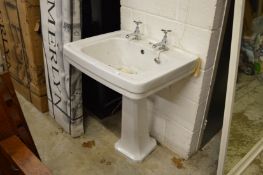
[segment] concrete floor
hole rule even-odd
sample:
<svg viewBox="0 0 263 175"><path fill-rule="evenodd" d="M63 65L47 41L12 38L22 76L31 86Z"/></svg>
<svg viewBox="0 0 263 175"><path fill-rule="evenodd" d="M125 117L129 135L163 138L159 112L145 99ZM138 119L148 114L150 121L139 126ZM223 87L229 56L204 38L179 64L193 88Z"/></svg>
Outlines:
<svg viewBox="0 0 263 175"><path fill-rule="evenodd" d="M112 175L158 175L162 174L169 175L212 175L216 174L220 137L220 133L215 136L204 148L188 160L182 160L175 154L168 149L160 145L141 163L137 163L133 162L118 152L114 148L114 144L120 136L121 125L121 113L116 114L103 120L99 120L95 116L89 115L85 122L85 134L78 138L73 139L59 127L53 119L47 114L42 114L31 104L18 94L18 98L27 121L34 140L42 160L55 175L84 175L88 174L97 175L103 174ZM229 144L225 166L225 173L229 171L257 142L263 135L263 113L262 109L263 101L263 84L254 78L247 76L241 76L237 85L237 89L233 117L233 122L231 127ZM262 152L246 170L242 175L259 175L263 174L263 154ZM94 140L95 146L91 145ZM171 161L175 157L175 161Z"/></svg>
<svg viewBox="0 0 263 175"><path fill-rule="evenodd" d="M216 174L219 146L220 135L219 134L211 140L205 148L194 155L191 159L186 161L180 160L178 156L165 147L158 145L156 149L141 163L136 163L131 161L119 153L114 148L114 144L120 136L120 130L121 114L119 113L102 121L93 116L89 116L85 122L86 126L85 135L74 139L62 130L48 114L42 114L21 96L18 95L19 100L26 119L39 153L42 160L55 175L85 175L89 174L94 175L125 175L175 175L212 175ZM96 146L92 146L89 141L94 141ZM82 145L86 142L85 146ZM174 161L171 160L175 157Z"/></svg>
<svg viewBox="0 0 263 175"><path fill-rule="evenodd" d="M232 122L230 131L229 142L227 153L225 165L225 174L231 170L252 148L263 136L263 112L262 108L263 104L263 82L258 81L254 76L247 76L243 74L239 74L239 80L237 84L237 89L232 118ZM261 170L258 174L263 174Z"/></svg>

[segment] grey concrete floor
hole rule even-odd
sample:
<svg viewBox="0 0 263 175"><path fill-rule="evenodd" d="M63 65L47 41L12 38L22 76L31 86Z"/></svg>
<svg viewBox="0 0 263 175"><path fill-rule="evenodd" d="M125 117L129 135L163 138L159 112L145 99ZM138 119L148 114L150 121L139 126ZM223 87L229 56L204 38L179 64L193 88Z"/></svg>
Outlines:
<svg viewBox="0 0 263 175"><path fill-rule="evenodd" d="M88 116L85 122L85 134L78 138L72 138L60 128L52 118L47 114L42 114L21 96L18 93L18 97L27 122L32 135L42 160L52 172L55 175L101 175L105 174L110 175L212 175L216 174L218 156L219 148L220 134L216 135L205 147L188 160L182 160L174 153L168 149L160 145L141 163L134 163L114 149L114 144L118 139L120 135L120 130L121 114L119 113L102 121L93 116ZM82 144L93 140L96 145L91 148L85 147ZM175 163L171 160L175 157L176 159Z"/></svg>

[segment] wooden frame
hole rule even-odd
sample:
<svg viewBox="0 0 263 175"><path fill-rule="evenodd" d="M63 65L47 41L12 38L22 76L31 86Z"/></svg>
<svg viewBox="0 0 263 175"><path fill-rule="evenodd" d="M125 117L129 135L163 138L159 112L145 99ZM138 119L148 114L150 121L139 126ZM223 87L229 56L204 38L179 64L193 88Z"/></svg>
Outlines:
<svg viewBox="0 0 263 175"><path fill-rule="evenodd" d="M241 41L243 26L243 22L245 7L245 0L236 0L235 2L233 23L232 36L231 50L229 68L226 99L224 114L224 119L221 140L219 157L217 175L222 175L224 170L224 164L226 157L228 142L230 127L231 127L232 113L233 106L235 94L236 84L238 69L239 57L240 53Z"/></svg>
<svg viewBox="0 0 263 175"><path fill-rule="evenodd" d="M14 135L4 140L0 140L0 162L1 160L0 168L0 172L4 175L16 174L35 175L51 175L50 171L32 152L16 135Z"/></svg>

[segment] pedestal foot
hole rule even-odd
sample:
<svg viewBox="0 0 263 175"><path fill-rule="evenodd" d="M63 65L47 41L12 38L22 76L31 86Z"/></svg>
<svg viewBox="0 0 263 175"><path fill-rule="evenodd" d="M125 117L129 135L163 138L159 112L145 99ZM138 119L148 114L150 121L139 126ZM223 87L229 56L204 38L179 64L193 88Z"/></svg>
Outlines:
<svg viewBox="0 0 263 175"><path fill-rule="evenodd" d="M130 152L130 150L127 150L125 146L123 147L120 140L119 141L115 143L115 149L117 150L132 160L136 162L140 162L144 160L146 156L148 156L155 148L157 144L155 139L151 138L150 139L150 140L147 146L143 147L145 148L143 149L139 152Z"/></svg>

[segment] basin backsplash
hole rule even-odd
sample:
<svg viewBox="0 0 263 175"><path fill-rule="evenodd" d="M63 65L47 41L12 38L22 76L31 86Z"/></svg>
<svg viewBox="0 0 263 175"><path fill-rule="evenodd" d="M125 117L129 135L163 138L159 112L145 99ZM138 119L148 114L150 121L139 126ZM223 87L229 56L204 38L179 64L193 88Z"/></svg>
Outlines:
<svg viewBox="0 0 263 175"><path fill-rule="evenodd" d="M198 150L202 133L206 107L217 51L219 44L219 39L222 26L222 20L224 15L226 0L142 0L121 0L121 29L126 30L133 31L135 27L133 21L138 20L142 21L141 30L143 34L158 42L162 39L163 33L160 29L171 29L172 31L168 36L168 40L170 47L175 47L196 55L202 59L202 63L201 74L197 77L191 77L184 79L177 83L163 90L154 96L149 98L149 102L153 108L149 108L153 114L151 129L151 134L161 143L166 146L179 155L184 158L189 158L192 154Z"/></svg>

